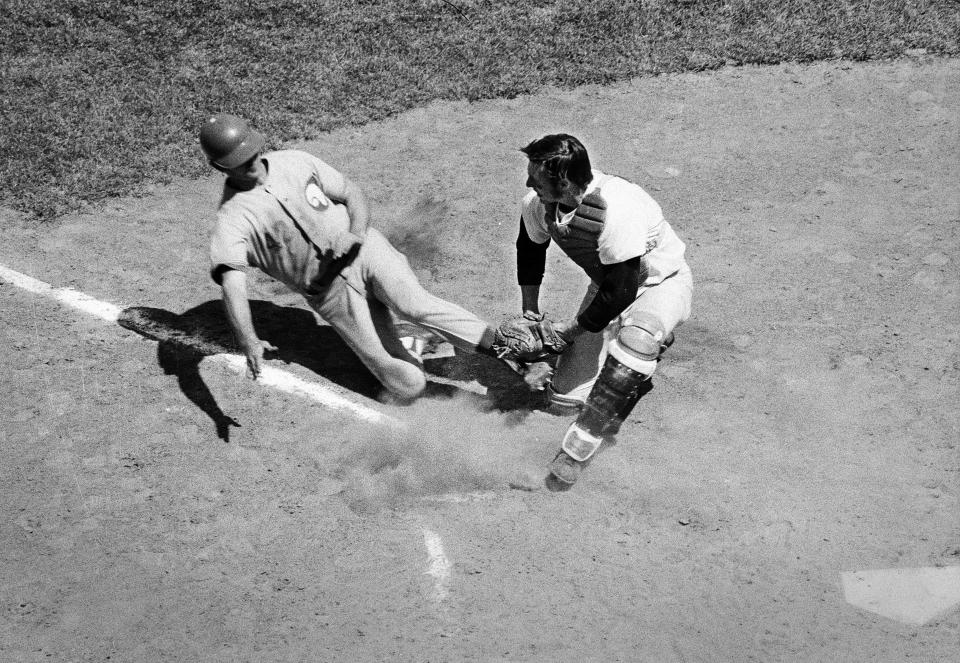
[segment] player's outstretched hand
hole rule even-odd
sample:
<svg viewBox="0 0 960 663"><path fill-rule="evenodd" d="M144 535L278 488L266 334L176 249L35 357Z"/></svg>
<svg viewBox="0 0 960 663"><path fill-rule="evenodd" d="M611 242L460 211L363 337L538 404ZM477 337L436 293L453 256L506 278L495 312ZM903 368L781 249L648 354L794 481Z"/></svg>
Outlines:
<svg viewBox="0 0 960 663"><path fill-rule="evenodd" d="M267 341L259 340L257 342L245 349L245 355L247 360L248 376L255 380L259 379L262 369L262 361L273 357L279 351L277 347Z"/></svg>

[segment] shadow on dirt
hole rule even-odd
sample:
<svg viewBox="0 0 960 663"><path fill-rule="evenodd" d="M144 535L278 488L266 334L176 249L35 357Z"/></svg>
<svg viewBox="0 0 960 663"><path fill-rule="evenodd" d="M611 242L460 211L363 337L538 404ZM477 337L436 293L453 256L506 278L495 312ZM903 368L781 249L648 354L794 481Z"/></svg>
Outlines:
<svg viewBox="0 0 960 663"><path fill-rule="evenodd" d="M221 409L201 376L199 366L204 357L215 354L240 352L226 318L221 300L211 300L179 314L153 307L127 307L118 318L119 325L158 342L158 363L167 374L176 376L182 392L213 421L219 439L229 442L230 428L241 425ZM312 312L301 308L280 306L267 301L251 300L250 307L258 336L279 348L267 358L300 365L346 389L369 398L375 398L382 390L381 385L330 327L320 324ZM542 394L531 393L519 378L498 362L487 357L457 351L453 357L425 358L424 367L428 375L466 383L475 381L487 389L486 401L490 409L505 410L534 409L541 404ZM463 392L454 385L431 383L425 396L429 398L452 398Z"/></svg>

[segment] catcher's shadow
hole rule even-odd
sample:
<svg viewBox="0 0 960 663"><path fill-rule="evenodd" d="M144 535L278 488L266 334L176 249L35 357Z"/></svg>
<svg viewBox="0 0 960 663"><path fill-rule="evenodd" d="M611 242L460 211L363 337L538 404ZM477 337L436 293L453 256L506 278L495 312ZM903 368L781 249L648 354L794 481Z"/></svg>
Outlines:
<svg viewBox="0 0 960 663"><path fill-rule="evenodd" d="M183 394L213 421L218 439L229 442L231 428L241 426L237 420L224 412L202 378L199 366L204 358L214 354L239 352L224 312L222 300L210 300L179 315L163 309L147 307L130 307L122 311L118 319L120 325L158 342L158 363L165 373L175 376ZM270 357L289 363L297 363L347 389L372 398L380 391L379 383L333 330L319 324L313 313L300 308L279 306L268 301L254 300L249 303L259 337L278 348Z"/></svg>

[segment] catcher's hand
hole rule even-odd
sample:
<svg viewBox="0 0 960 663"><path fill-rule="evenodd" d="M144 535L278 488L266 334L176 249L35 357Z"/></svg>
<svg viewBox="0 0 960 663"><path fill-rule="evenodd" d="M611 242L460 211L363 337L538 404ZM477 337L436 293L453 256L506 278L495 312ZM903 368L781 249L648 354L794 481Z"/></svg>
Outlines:
<svg viewBox="0 0 960 663"><path fill-rule="evenodd" d="M528 364L541 361L560 354L567 350L571 344L554 327L553 323L543 315L528 312L523 315L507 319L495 330L492 348L499 358Z"/></svg>

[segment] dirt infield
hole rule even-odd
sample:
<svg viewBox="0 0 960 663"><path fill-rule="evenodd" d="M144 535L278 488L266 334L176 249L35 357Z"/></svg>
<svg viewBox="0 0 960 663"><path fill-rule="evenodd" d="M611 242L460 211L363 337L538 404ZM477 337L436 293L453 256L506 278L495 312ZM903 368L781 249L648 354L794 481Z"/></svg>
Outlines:
<svg viewBox="0 0 960 663"><path fill-rule="evenodd" d="M437 380L429 397L408 408L387 408L370 400L378 385L296 298L265 278L251 287L257 326L281 351L272 364L402 420L405 430L372 426L306 399L261 387L207 361L204 350L145 337L0 281L3 457L0 467L0 660L7 661L898 661L944 661L956 658L960 613L954 608L914 622L856 608L845 600L842 573L869 570L960 567L960 354L960 61L918 57L891 63L734 68L492 102L436 104L378 124L338 131L305 146L359 181L373 198L377 225L400 237L428 288L494 321L519 309L512 257L525 163L517 148L545 132L566 131L583 139L599 169L629 177L652 192L685 242L695 281L694 311L615 445L602 452L573 490L558 494L543 487L545 468L569 419L548 414L512 378L486 359L458 356L427 362ZM186 181L40 228L0 211L0 264L59 287L70 287L187 331L203 327L211 348L226 342L216 287L206 275L206 239L220 182ZM575 306L586 283L557 253L550 253L544 308L560 312Z"/></svg>

